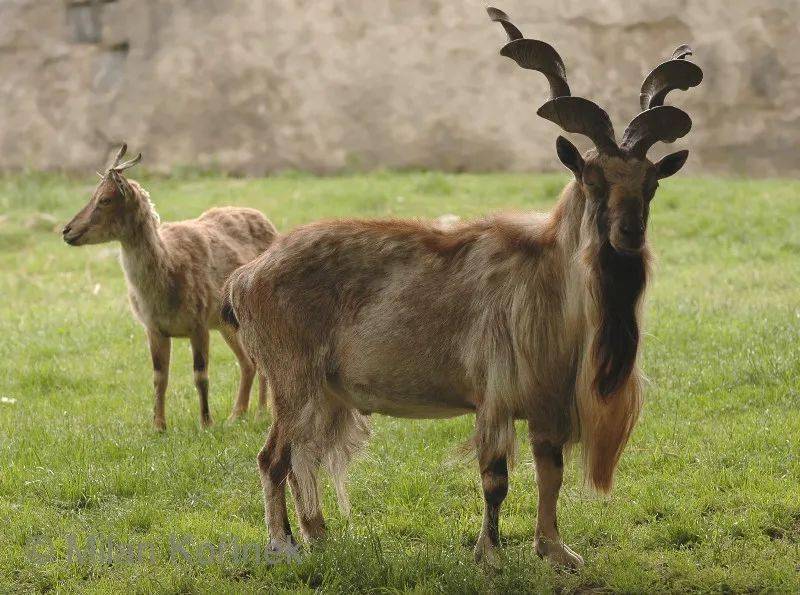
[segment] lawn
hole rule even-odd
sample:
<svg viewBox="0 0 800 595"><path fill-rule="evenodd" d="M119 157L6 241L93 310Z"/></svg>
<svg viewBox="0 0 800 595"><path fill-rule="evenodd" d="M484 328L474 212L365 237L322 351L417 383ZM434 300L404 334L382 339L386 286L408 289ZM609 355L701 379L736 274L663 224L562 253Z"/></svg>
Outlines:
<svg viewBox="0 0 800 595"><path fill-rule="evenodd" d="M353 467L349 479L353 513L348 521L337 512L331 487L325 482L324 499L331 535L326 545L291 563L274 565L209 550L207 544L266 542L260 486L254 461L269 421L252 415L236 425L224 426L238 380L234 358L217 334L213 338L210 370L213 429L200 430L188 341L175 340L167 402L168 432L159 435L151 428L151 372L144 331L130 316L115 244L70 249L54 231L88 200L93 180L31 174L0 177L0 590L113 592L442 591L800 591L800 181L692 179L679 176L663 182L652 209L650 239L658 261L646 308L645 371L650 380L643 416L622 459L612 496L598 497L581 486L578 460L570 460L559 506L561 535L587 562L579 573L559 573L532 553L537 491L523 426L518 427L521 454L501 517L503 568L488 572L472 563L472 549L483 513L480 483L474 462L460 460L455 447L471 433L472 416L436 421L410 421L374 416L374 437ZM567 178L561 175L447 175L435 173L390 173L324 178L295 174L263 179L237 179L183 172L171 178L141 177L164 220L194 217L215 204L259 207L282 231L318 217L478 215L502 208L549 209ZM92 538L147 555L75 560Z"/></svg>

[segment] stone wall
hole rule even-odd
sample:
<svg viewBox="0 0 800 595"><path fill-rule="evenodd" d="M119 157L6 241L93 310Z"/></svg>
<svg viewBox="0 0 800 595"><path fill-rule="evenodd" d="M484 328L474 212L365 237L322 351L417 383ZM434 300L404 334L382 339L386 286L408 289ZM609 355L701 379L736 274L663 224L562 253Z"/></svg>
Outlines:
<svg viewBox="0 0 800 595"><path fill-rule="evenodd" d="M534 114L547 95L545 78L497 55L505 39L500 27L486 19L483 2L427 0L0 0L0 168L60 168L83 171L99 168L122 139L145 154L146 166L161 170L184 165L252 174L288 169L330 172L346 169L393 168L432 168L460 171L555 169L555 126ZM674 146L693 149L690 167L696 172L794 176L800 173L800 34L800 2L783 0L642 0L507 0L499 6L510 13L526 35L551 41L564 57L574 92L593 98L610 111L619 135L637 111L641 78L679 43L690 42L706 74L704 84L688 93L675 92L670 99L693 115L694 131ZM662 146L652 151L653 157L674 148Z"/></svg>

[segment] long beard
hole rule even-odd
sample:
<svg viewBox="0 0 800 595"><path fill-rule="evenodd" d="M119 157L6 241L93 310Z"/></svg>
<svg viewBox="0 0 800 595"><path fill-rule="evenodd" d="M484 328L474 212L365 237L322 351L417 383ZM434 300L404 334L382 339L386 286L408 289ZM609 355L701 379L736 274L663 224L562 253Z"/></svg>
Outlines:
<svg viewBox="0 0 800 595"><path fill-rule="evenodd" d="M599 310L599 322L592 348L597 367L593 384L598 395L605 400L609 398L627 382L636 362L640 337L638 318L638 305L646 285L648 269L648 255L646 248L634 255L623 255L614 250L606 239L601 245L592 264L594 270Z"/></svg>

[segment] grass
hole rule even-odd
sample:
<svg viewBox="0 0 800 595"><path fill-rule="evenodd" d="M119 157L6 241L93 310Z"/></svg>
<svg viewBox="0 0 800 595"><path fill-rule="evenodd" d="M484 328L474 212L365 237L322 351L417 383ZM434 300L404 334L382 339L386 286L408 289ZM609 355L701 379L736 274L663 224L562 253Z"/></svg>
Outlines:
<svg viewBox="0 0 800 595"><path fill-rule="evenodd" d="M86 202L93 182L50 175L27 174L0 177L0 518L0 591L164 592L333 591L601 591L646 592L800 591L800 184L796 181L740 181L678 178L664 182L651 212L651 243L659 259L647 306L644 369L651 380L643 416L620 466L616 488L611 498L600 498L582 489L577 461L570 461L559 507L561 534L588 562L580 573L558 573L532 554L536 491L527 445L511 478L511 490L501 517L503 569L488 573L473 564L471 550L479 528L482 509L478 474L471 464L457 462L453 448L471 432L471 416L442 421L374 420L375 437L350 474L353 514L349 522L337 514L330 485L323 492L331 533L327 547L314 550L295 563L274 565L209 554L204 542L266 542L255 461L268 421L251 417L239 424L200 431L187 341L175 341L167 403L168 431L160 436L150 427L151 375L144 334L129 313L114 245L69 249L52 230ZM559 175L453 175L417 173L317 178L294 174L265 179L229 179L184 172L179 178L143 178L165 220L193 217L212 205L234 204L260 207L282 230L312 219L340 216L436 216L448 212L470 217L501 208L548 209L567 177ZM221 423L231 408L238 373L232 356L218 336L213 339L211 362L212 414ZM153 556L111 563L68 559L72 541L83 547L92 536L130 546L138 544ZM193 561L171 555L171 535L192 549Z"/></svg>

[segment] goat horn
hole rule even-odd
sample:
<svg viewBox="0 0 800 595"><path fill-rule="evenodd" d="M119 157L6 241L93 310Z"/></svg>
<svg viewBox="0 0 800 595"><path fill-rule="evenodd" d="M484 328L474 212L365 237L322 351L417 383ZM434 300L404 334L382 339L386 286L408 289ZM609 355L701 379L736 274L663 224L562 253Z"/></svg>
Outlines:
<svg viewBox="0 0 800 595"><path fill-rule="evenodd" d="M493 7L487 7L487 13L493 22L498 22L502 25L506 32L510 41L524 38L521 32L515 25L513 25L510 21L508 16L502 11Z"/></svg>
<svg viewBox="0 0 800 595"><path fill-rule="evenodd" d="M543 41L531 39L517 39L506 44L501 50L500 55L514 59L520 67L538 71L545 75L550 85L551 99L571 95L570 89L567 82L565 66L560 56L552 46Z"/></svg>
<svg viewBox="0 0 800 595"><path fill-rule="evenodd" d="M599 151L607 154L616 155L620 152L616 142L613 125L607 113L595 103L582 97L572 96L566 96L552 99L540 107L536 114L553 122L568 132L581 134L590 138Z"/></svg>
<svg viewBox="0 0 800 595"><path fill-rule="evenodd" d="M691 128L691 120L687 113L677 107L660 105L646 110L637 115L630 123L624 133L621 145L623 151L639 159L644 159L651 146L657 142L671 143L687 134Z"/></svg>
<svg viewBox="0 0 800 595"><path fill-rule="evenodd" d="M140 152L136 157L112 168L115 172L120 172L130 168L134 166L142 160L142 155Z"/></svg>
<svg viewBox="0 0 800 595"><path fill-rule="evenodd" d="M491 20L499 22L505 27L510 40L501 50L500 55L513 59L520 67L538 71L545 75L550 85L550 100L539 108L538 115L555 123L568 132L578 133L589 137L600 151L609 154L616 155L620 153L611 121L607 113L595 103L585 98L572 96L567 80L566 69L562 59L556 50L544 41L523 38L519 30L510 23L506 14L495 8L487 8Z"/></svg>
<svg viewBox="0 0 800 595"><path fill-rule="evenodd" d="M693 55L693 51L691 47L686 44L682 44L675 49L672 54L671 59L684 60L689 56Z"/></svg>
<svg viewBox="0 0 800 595"><path fill-rule="evenodd" d="M674 51L671 59L661 64L651 71L645 79L641 87L640 100L641 109L646 110L663 104L667 94L671 91L676 89L687 90L700 84L703 78L703 73L699 66L687 60L686 56L691 55L693 50L687 45L681 45Z"/></svg>
<svg viewBox="0 0 800 595"><path fill-rule="evenodd" d="M123 143L116 155L116 156L110 169L115 168L120 162L123 157L127 151L127 144Z"/></svg>
<svg viewBox="0 0 800 595"><path fill-rule="evenodd" d="M506 30L510 41L500 51L501 55L513 59L520 67L538 71L545 75L550 85L551 93L551 98L571 95L566 76L566 72L563 61L555 49L543 41L523 38L522 33L509 21L509 17L502 11L490 6L487 11L491 20L495 22L500 22Z"/></svg>

